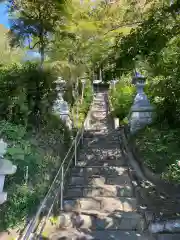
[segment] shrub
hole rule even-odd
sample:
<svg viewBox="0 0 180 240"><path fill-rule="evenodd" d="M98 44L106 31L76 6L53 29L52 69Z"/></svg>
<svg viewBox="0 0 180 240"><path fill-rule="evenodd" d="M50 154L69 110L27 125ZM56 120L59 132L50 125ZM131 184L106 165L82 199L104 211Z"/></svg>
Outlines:
<svg viewBox="0 0 180 240"><path fill-rule="evenodd" d="M154 173L160 174L162 178L168 181L173 181L176 183L180 183L180 154L179 144L180 142L180 133L179 129L171 129L165 124L158 125L157 123L147 127L138 133L135 137L135 141L139 149L142 156L143 156L144 162Z"/></svg>
<svg viewBox="0 0 180 240"><path fill-rule="evenodd" d="M110 91L110 99L114 110L113 110L112 114L120 119L120 121L123 121L124 118L127 117L128 114L133 103L133 102L135 95L135 87L129 82L125 79L121 79L116 85L115 90L113 87Z"/></svg>
<svg viewBox="0 0 180 240"><path fill-rule="evenodd" d="M179 124L180 122L180 114L179 110L180 104L180 84L179 80L171 77L166 77L161 75L153 79L152 82L147 85L146 92L151 101L155 106L157 114L157 119L155 119L159 122L163 122L166 121L170 126L174 126Z"/></svg>
<svg viewBox="0 0 180 240"><path fill-rule="evenodd" d="M47 112L50 112L54 101L56 97L56 83L55 85L56 76L52 73L50 69L46 68L43 71L39 69L37 64L28 62L24 64L13 64L6 67L0 68L0 117L3 119L11 119L12 122L19 124L35 123L37 120L37 116L44 118Z"/></svg>
<svg viewBox="0 0 180 240"><path fill-rule="evenodd" d="M154 77L151 78L146 89L147 90L147 94L155 105L158 113L158 122L166 121L170 125L174 127L179 125L180 121L180 78L179 80L180 70L179 60L180 55L178 50L180 42L180 36L178 35L170 39L167 45L159 54L158 63L151 68L152 74Z"/></svg>
<svg viewBox="0 0 180 240"><path fill-rule="evenodd" d="M45 195L51 183L53 178L58 170L70 143L70 135L68 129L66 128L61 120L54 116L47 124L40 128L38 132L27 132L26 128L22 125L17 125L4 121L0 121L1 136L8 144L6 158L12 161L13 164L17 165L17 172L10 176L6 176L5 183L5 190L8 194L8 199L1 207L0 230L4 230L10 227L17 226L23 222L36 211L39 204Z"/></svg>

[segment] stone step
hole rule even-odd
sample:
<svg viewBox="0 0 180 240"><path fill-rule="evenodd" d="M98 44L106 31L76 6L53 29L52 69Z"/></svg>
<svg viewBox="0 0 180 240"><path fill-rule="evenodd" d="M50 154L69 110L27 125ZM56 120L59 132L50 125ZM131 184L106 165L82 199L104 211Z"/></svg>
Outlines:
<svg viewBox="0 0 180 240"><path fill-rule="evenodd" d="M103 154L108 154L110 157L112 152L112 151L120 156L121 156L121 152L120 147L118 143L115 143L108 141L107 142L103 140L99 143L90 143L93 141L89 141L89 143L83 143L83 147L80 152L80 155L83 155L83 157L89 154L98 154L99 156L99 153Z"/></svg>
<svg viewBox="0 0 180 240"><path fill-rule="evenodd" d="M70 229L72 230L67 229L69 230L62 230L58 231L55 233L51 234L48 238L50 240L65 240L63 239L70 240L113 240L149 240L146 235L140 234L135 231L129 231L113 230L95 231L93 231L86 233L81 232L75 229Z"/></svg>
<svg viewBox="0 0 180 240"><path fill-rule="evenodd" d="M131 181L128 175L129 174L125 174L120 176L113 175L101 176L97 175L85 176L72 176L69 182L69 185L71 186L75 185L73 186L101 186L105 184L110 185L127 185L125 184L131 185Z"/></svg>
<svg viewBox="0 0 180 240"><path fill-rule="evenodd" d="M72 176L75 177L75 176L82 177L88 177L88 178L96 175L97 176L115 177L118 176L127 176L128 174L128 167L108 166L110 167L74 167L72 170Z"/></svg>
<svg viewBox="0 0 180 240"><path fill-rule="evenodd" d="M97 196L104 197L133 197L133 190L131 185L120 185L116 186L112 185L108 185L104 184L103 186L99 187L89 187L91 186L83 187L85 186L77 187L68 187L68 189L64 197L65 198L75 198L92 197L99 197Z"/></svg>
<svg viewBox="0 0 180 240"><path fill-rule="evenodd" d="M93 148L97 148L99 145L102 146L102 144L106 143L104 144L106 145L110 148L112 147L113 149L116 145L116 148L120 148L120 145L119 140L109 139L111 138L107 139L106 136L101 135L101 136L90 138L86 138L82 139L85 141L82 143L86 146Z"/></svg>
<svg viewBox="0 0 180 240"><path fill-rule="evenodd" d="M116 211L132 212L136 211L136 199L134 198L121 197L117 198L107 197L109 198L103 197L97 197L89 198L91 197L87 198L80 198L72 200L73 199L65 200L64 201L64 209L69 209L77 211L85 211L89 213L90 212L113 213L111 212Z"/></svg>
<svg viewBox="0 0 180 240"><path fill-rule="evenodd" d="M94 146L90 146L90 144L88 147L88 144L84 145L80 152L81 155L88 154L94 154L98 153L99 155L99 153L103 154L104 152L105 156L111 156L113 159L113 155L118 153L121 157L121 150L119 144L113 144L115 143L110 144L110 142L102 140L101 143L95 143Z"/></svg>
<svg viewBox="0 0 180 240"><path fill-rule="evenodd" d="M83 166L92 167L111 167L113 166L118 167L123 166L127 166L127 162L120 156L118 158L118 155L116 160L114 156L114 159L109 160L104 159L104 157L100 155L100 153L96 155L98 156L94 156L93 154L85 157L78 158L77 165L77 167L85 167Z"/></svg>
<svg viewBox="0 0 180 240"><path fill-rule="evenodd" d="M158 234L157 240L180 240L180 234L176 233L171 233L167 234Z"/></svg>
<svg viewBox="0 0 180 240"><path fill-rule="evenodd" d="M93 157L107 161L114 160L121 157L122 159L122 154L121 150L117 147L113 146L114 147L109 147L109 145L101 144L103 146L100 146L93 148L86 146L83 147L80 152L78 158L80 160L88 160L88 156L91 156L91 158Z"/></svg>
<svg viewBox="0 0 180 240"><path fill-rule="evenodd" d="M103 147L103 143L105 145L107 149L120 149L120 143L116 140L110 140L112 139L105 140L105 137L107 136L100 136L102 137L98 137L98 141L96 138L91 138L91 139L89 138L83 139L83 146L85 149L89 148L89 152L92 148L92 150L95 149L100 148L98 147Z"/></svg>
<svg viewBox="0 0 180 240"><path fill-rule="evenodd" d="M88 139L92 139L98 137L102 137L106 136L106 134L110 135L109 134L109 130L107 133L103 131L102 129L95 130L91 129L86 129L83 136L86 140L86 137Z"/></svg>
<svg viewBox="0 0 180 240"><path fill-rule="evenodd" d="M127 230L125 231L133 230L137 230L142 232L144 230L145 222L140 214L133 212L127 212L129 213L121 212L116 212L109 216L105 214L95 215L86 215L81 213L77 213L73 212L69 213L63 212L65 213L61 213L58 219L58 223L60 228L70 228L75 227L79 229L100 230L106 230L104 229L113 230Z"/></svg>

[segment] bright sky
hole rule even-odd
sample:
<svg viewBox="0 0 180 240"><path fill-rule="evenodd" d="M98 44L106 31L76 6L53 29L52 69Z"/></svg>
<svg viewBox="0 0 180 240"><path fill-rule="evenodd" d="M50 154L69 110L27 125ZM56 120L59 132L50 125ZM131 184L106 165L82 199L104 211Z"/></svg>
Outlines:
<svg viewBox="0 0 180 240"><path fill-rule="evenodd" d="M6 9L6 4L4 3L0 3L0 24L2 24L6 27L9 28L8 17L8 15Z"/></svg>

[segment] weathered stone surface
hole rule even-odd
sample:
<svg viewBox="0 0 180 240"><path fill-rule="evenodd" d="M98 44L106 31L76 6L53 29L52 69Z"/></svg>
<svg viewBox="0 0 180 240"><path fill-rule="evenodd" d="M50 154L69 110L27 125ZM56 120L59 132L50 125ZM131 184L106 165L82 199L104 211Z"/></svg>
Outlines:
<svg viewBox="0 0 180 240"><path fill-rule="evenodd" d="M99 230L103 230L107 229L112 230L118 229L116 230L134 230L138 229L139 225L139 222L143 219L140 215L136 213L132 213L116 212L116 213L109 216L101 214L94 216L96 215L89 215L70 213L72 214L66 213L64 213L60 215L59 220L59 227L62 228L72 227L72 226L83 229Z"/></svg>
<svg viewBox="0 0 180 240"><path fill-rule="evenodd" d="M74 187L68 188L68 189L65 195L65 198L70 198L87 197L94 197L98 196L107 197L132 197L133 195L133 190L131 185L112 185L102 184L101 186L95 185L91 187L92 186L82 187Z"/></svg>
<svg viewBox="0 0 180 240"><path fill-rule="evenodd" d="M131 182L129 176L126 174L123 175L115 177L111 177L107 178L106 182L107 184L118 185L122 185L129 184L130 186Z"/></svg>
<svg viewBox="0 0 180 240"><path fill-rule="evenodd" d="M95 183L100 181L103 183L111 184L116 185L121 185L130 184L130 179L128 175L127 169L122 167L114 167L113 169L111 168L108 169L108 167L104 168L97 168L93 167L95 168L87 168L80 168L79 173L73 174L73 175L70 181L69 185L81 186L85 185L91 185Z"/></svg>
<svg viewBox="0 0 180 240"><path fill-rule="evenodd" d="M74 229L68 232L66 231L59 231L49 237L49 240L91 240L95 239L98 240L122 240L149 240L147 237L137 233L136 231L130 231L112 230L98 231L94 231L86 233L80 232Z"/></svg>
<svg viewBox="0 0 180 240"><path fill-rule="evenodd" d="M124 174L127 174L128 170L128 168L126 167L110 166L108 167L77 167L72 170L72 176L79 176L84 177L82 176L90 177L95 175L111 177L112 175L112 177L116 176L120 176Z"/></svg>
<svg viewBox="0 0 180 240"><path fill-rule="evenodd" d="M115 198L107 197L109 198L103 197L95 197L93 198L80 198L76 200L66 200L64 204L67 205L71 205L73 209L81 211L96 211L110 213L114 211L120 211L131 212L136 211L136 199L134 198L129 198L125 197Z"/></svg>
<svg viewBox="0 0 180 240"><path fill-rule="evenodd" d="M105 177L101 177L102 176L98 177L91 178L79 177L72 177L70 181L70 185L81 186L94 185L98 186L96 185L101 185L105 183Z"/></svg>
<svg viewBox="0 0 180 240"><path fill-rule="evenodd" d="M125 161L120 159L108 161L102 160L98 157L96 158L98 159L91 158L93 159L89 161L83 160L84 161L79 161L77 162L77 166L81 167L88 166L98 167L117 166L125 166L128 164Z"/></svg>
<svg viewBox="0 0 180 240"><path fill-rule="evenodd" d="M72 217L72 213L63 213L62 215L61 213L58 219L58 227L62 229L64 228L68 228L73 227Z"/></svg>
<svg viewBox="0 0 180 240"><path fill-rule="evenodd" d="M180 240L180 234L178 234L174 233L176 234L159 234L157 238L157 240Z"/></svg>

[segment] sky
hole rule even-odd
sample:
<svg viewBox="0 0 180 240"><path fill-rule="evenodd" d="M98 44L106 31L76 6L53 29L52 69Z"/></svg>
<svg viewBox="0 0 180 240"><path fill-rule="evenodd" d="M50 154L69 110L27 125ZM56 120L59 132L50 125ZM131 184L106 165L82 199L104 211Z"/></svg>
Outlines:
<svg viewBox="0 0 180 240"><path fill-rule="evenodd" d="M9 22L8 20L8 16L6 7L6 3L4 2L2 3L0 3L0 24L4 25L7 29L10 28ZM39 55L39 53L31 51L27 51L28 59L29 61L31 58L38 57Z"/></svg>
<svg viewBox="0 0 180 240"><path fill-rule="evenodd" d="M8 17L8 15L6 11L6 7L5 3L0 3L0 24L2 24L7 28L9 28Z"/></svg>

